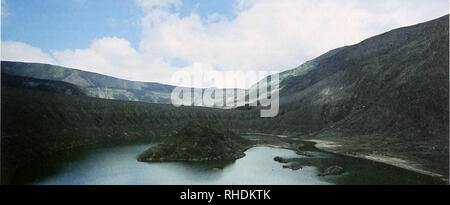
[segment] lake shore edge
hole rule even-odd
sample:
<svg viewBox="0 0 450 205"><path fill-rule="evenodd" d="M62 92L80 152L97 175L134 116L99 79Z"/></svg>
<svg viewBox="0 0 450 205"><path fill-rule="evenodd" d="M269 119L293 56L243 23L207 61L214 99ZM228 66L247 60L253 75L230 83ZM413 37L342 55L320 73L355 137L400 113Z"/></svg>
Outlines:
<svg viewBox="0 0 450 205"><path fill-rule="evenodd" d="M444 182L448 185L450 180L443 175L430 171L424 169L419 167L421 165L409 161L393 157L384 156L380 155L374 155L359 153L349 153L342 149L343 146L335 142L330 140L308 139L302 139L296 138L295 140L299 142L310 142L314 143L314 147L319 150L322 151L343 156L356 158L363 159L385 164L417 173L437 178ZM286 149L297 151L296 147L283 143L280 144L277 143L273 144L257 144L251 147L256 147L261 146ZM284 135L271 134L265 133L241 133L241 135L261 135L277 137L283 139L293 139L288 136Z"/></svg>
<svg viewBox="0 0 450 205"><path fill-rule="evenodd" d="M444 176L440 174L426 170L422 168L418 167L418 165L406 160L401 159L397 158L378 155L373 155L358 153L348 153L341 149L339 149L343 146L333 141L327 140L310 139L306 139L301 141L311 142L315 143L314 147L322 151L339 155L350 157L358 158L372 161L389 165L400 168L417 173L429 176L438 178L447 184L449 184L449 180Z"/></svg>

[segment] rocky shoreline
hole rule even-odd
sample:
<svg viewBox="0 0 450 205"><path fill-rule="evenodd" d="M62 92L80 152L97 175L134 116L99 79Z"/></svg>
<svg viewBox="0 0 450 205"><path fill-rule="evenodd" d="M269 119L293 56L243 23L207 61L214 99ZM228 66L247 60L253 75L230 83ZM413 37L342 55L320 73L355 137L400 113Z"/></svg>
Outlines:
<svg viewBox="0 0 450 205"><path fill-rule="evenodd" d="M450 181L444 176L440 174L425 170L419 167L415 164L409 161L397 158L377 155L378 156L358 153L350 153L346 152L342 149L342 145L332 141L324 140L311 139L309 140L303 140L309 142L313 142L315 147L316 148L322 151L349 157L353 157L358 158L369 160L393 166L411 171L417 173L427 175L432 177L436 177L447 183Z"/></svg>
<svg viewBox="0 0 450 205"><path fill-rule="evenodd" d="M148 149L138 156L137 160L143 162L162 162L175 161L194 162L207 161L230 160L235 160L245 156L245 151L250 147L251 143L247 140L230 131L221 131L197 125L190 125L192 126L187 126L180 130L163 143Z"/></svg>
<svg viewBox="0 0 450 205"><path fill-rule="evenodd" d="M314 147L322 151L339 155L364 159L386 164L424 175L438 178L447 183L448 183L448 179L443 176L443 175L425 170L408 161L392 157L370 155L358 153L352 153L346 152L340 144L332 141L311 139L307 140L301 140L303 139L295 140L286 136L282 136L273 134L259 133L246 133L240 135L257 135L272 136L281 140L268 143L267 142L263 143L257 142L245 144L245 146L241 146L238 150L232 157L218 158L204 157L206 158L179 158L175 159L167 158L163 158L147 160L137 159L140 161L195 161L222 160L235 160L245 156L245 151L253 147L264 147L281 148L295 151L298 155L302 155L308 157L314 157L313 155L307 152L300 150L299 147L303 146L302 142L307 142L314 143ZM324 170L317 176L340 175L344 170L341 166L335 165ZM288 168L294 170L302 169L304 165L296 163L291 163L280 157L275 157L274 160L282 164L284 168ZM291 141L290 143L284 141L286 140ZM235 154L240 153L242 154Z"/></svg>
<svg viewBox="0 0 450 205"><path fill-rule="evenodd" d="M313 146L319 150L326 152L343 156L363 159L385 164L408 170L416 173L423 174L429 176L438 178L442 181L448 184L449 180L444 176L440 174L422 169L417 165L409 161L396 158L392 157L383 156L367 155L359 153L350 153L346 152L342 149L342 145L332 141L326 140L309 139L309 140L297 139L294 141L303 142L311 142L315 144ZM298 144L293 145L285 143L274 143L270 144L257 144L251 147L262 146L287 149L295 151L297 154L309 157L314 157L311 154L300 150L296 147ZM273 134L261 133L245 133L248 134L255 134L276 137L280 139L288 139L295 140L286 136L282 136ZM284 168L289 168L295 170L303 168L294 164L290 164L288 165L283 165Z"/></svg>
<svg viewBox="0 0 450 205"><path fill-rule="evenodd" d="M311 164L305 163L301 163L293 161L290 160L279 156L275 156L273 160L279 163L283 164L285 164L281 167L290 169L294 171L301 169L303 169L304 166L308 166ZM344 172L344 168L340 166L336 165L332 165L334 166L330 166L325 169L323 169L319 174L318 172L317 176L322 176L339 175L343 173ZM312 156L306 156L309 157L314 157Z"/></svg>

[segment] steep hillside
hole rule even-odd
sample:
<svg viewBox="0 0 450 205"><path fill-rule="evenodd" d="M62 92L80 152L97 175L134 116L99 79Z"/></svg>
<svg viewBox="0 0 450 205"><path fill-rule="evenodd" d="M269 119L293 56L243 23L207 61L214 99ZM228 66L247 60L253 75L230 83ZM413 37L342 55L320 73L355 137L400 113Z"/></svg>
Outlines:
<svg viewBox="0 0 450 205"><path fill-rule="evenodd" d="M169 104L171 103L171 93L175 86L149 82L130 81L90 72L64 67L45 64L2 61L1 64L1 71L4 76L13 76L31 78L45 80L59 81L71 84L77 87L87 96L105 99L110 99L132 101L139 101L152 103ZM235 96L227 96L227 102L231 102L235 100ZM223 89L224 93L234 92L234 89Z"/></svg>
<svg viewBox="0 0 450 205"><path fill-rule="evenodd" d="M85 95L81 89L74 85L69 83L59 81L45 80L26 77L17 76L5 74L1 75L1 86L19 88L31 89L35 90L53 92L57 93L61 93L69 95Z"/></svg>
<svg viewBox="0 0 450 205"><path fill-rule="evenodd" d="M334 50L297 68L280 74L280 97L281 101L280 122L288 124L297 130L308 133L326 128L336 128L367 133L381 132L405 136L417 136L430 138L445 137L448 133L448 112L449 58L448 15L436 20L408 27L398 29L373 37L353 46L349 46Z"/></svg>
<svg viewBox="0 0 450 205"><path fill-rule="evenodd" d="M349 153L359 153L388 156L413 161L426 168L448 176L449 92L449 16L447 15L438 19L412 26L396 29L368 39L357 44L333 50L294 69L280 74L280 113L269 125L273 128L283 127L288 130L295 130L299 137L331 140L343 145L342 149Z"/></svg>
<svg viewBox="0 0 450 205"><path fill-rule="evenodd" d="M78 86L87 96L109 99L113 99L135 101L140 101L156 103L171 103L170 94L174 87L174 86L167 85L156 83L151 83L130 81L116 78L95 73L46 64L13 62L3 61L1 63L2 71L1 69L2 74L34 78L39 79L59 81L65 82Z"/></svg>
<svg viewBox="0 0 450 205"><path fill-rule="evenodd" d="M332 140L344 146L340 148L349 153L375 154L403 159L416 163L422 168L448 177L449 87L449 23L448 15L432 21L391 31L368 39L358 44L333 50L293 70L283 72L280 76L280 112L276 118L259 118L259 108L230 110L194 107L176 107L168 105L100 99L32 90L25 86L2 86L2 179L7 183L13 175L15 170L29 160L44 160L46 155L59 151L94 144L115 143L122 140L154 139L168 135L192 122L221 129L231 129L238 132L262 132L288 135L293 138ZM86 93L89 89L106 88L128 93L113 99L132 100L141 96L151 96L154 89L167 94L171 88L164 85L131 82L91 73L46 65L2 62L2 74L39 78L68 82L76 86ZM158 102L165 98L157 94ZM130 92L132 97L126 97Z"/></svg>

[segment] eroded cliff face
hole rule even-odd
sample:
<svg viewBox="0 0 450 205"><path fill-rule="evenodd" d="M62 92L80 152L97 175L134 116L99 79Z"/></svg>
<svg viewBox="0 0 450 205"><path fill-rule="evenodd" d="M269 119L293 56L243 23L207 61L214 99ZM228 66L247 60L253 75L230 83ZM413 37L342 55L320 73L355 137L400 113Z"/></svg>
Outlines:
<svg viewBox="0 0 450 205"><path fill-rule="evenodd" d="M2 70L2 74L46 80L60 81L72 84L82 90L85 95L92 97L107 99L138 101L167 104L171 103L170 95L175 86L154 83L138 82L120 79L104 75L64 67L45 64L33 63L27 63L3 61L1 62Z"/></svg>
<svg viewBox="0 0 450 205"><path fill-rule="evenodd" d="M84 95L97 98L119 100L149 102L147 103L172 104L171 94L175 86L149 82L143 82L124 80L100 74L64 67L37 63L29 63L2 61L1 64L2 69L1 72L6 76L12 76L28 78L33 78L39 80L47 80L63 82L72 85L82 91ZM227 101L234 101L234 95L232 96L227 96ZM224 89L224 93L234 92L234 89Z"/></svg>

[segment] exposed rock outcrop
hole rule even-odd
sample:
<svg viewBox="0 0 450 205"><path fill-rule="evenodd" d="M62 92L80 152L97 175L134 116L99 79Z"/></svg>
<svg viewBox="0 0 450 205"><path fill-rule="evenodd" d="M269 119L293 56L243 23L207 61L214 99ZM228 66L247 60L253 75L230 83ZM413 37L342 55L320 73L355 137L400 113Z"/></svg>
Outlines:
<svg viewBox="0 0 450 205"><path fill-rule="evenodd" d="M154 162L167 161L201 161L224 160L235 160L245 156L244 151L248 148L251 143L238 135L230 131L220 132L210 128L197 125L188 125L163 143L155 147L150 148L138 156L138 161Z"/></svg>
<svg viewBox="0 0 450 205"><path fill-rule="evenodd" d="M302 169L303 167L304 166L299 163L292 163L288 165L283 165L283 168L287 168L291 169L295 171L296 170Z"/></svg>
<svg viewBox="0 0 450 205"><path fill-rule="evenodd" d="M277 156L274 158L274 161L276 161L280 163L287 163L289 162L285 159L281 157Z"/></svg>
<svg viewBox="0 0 450 205"><path fill-rule="evenodd" d="M336 165L334 166L329 167L322 172L317 175L320 176L324 176L335 175L339 175L343 173L344 172L344 168L343 168L339 166Z"/></svg>

